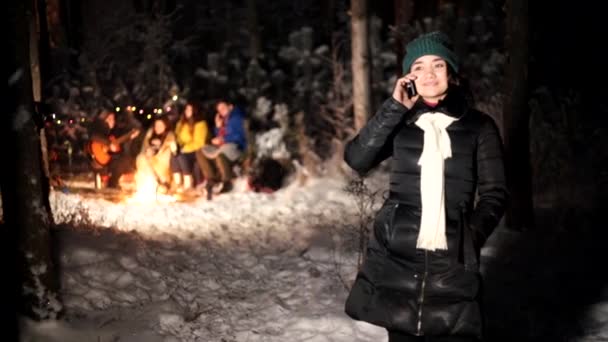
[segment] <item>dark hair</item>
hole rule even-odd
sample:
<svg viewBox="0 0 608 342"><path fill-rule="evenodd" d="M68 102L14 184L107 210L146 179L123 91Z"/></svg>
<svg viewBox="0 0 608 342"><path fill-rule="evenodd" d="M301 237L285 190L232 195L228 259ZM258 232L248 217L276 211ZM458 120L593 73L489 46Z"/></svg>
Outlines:
<svg viewBox="0 0 608 342"><path fill-rule="evenodd" d="M162 121L164 124L166 128L166 131L170 131L171 129L171 125L169 120L167 116L166 115L162 115L160 116L154 117L153 121L152 119L152 124L153 126L156 121Z"/></svg>
<svg viewBox="0 0 608 342"><path fill-rule="evenodd" d="M110 115L114 115L116 118L116 114L112 111L108 110L102 110L97 116L98 119L102 120L106 120Z"/></svg>
<svg viewBox="0 0 608 342"><path fill-rule="evenodd" d="M181 125L185 125L189 128L190 134L194 134L194 127L195 123L202 120L199 102L191 100L187 102L183 109L182 113L180 117L179 122ZM192 106L192 115L190 118L186 118L185 111L188 106Z"/></svg>
<svg viewBox="0 0 608 342"><path fill-rule="evenodd" d="M150 140L155 137L159 137L163 142L171 130L171 126L169 120L165 115L161 115L153 118L152 123L150 129L152 132L151 136L148 138L149 137L144 138L149 141ZM165 125L165 129L164 132L159 135L157 135L154 129L155 124L157 121L161 121Z"/></svg>
<svg viewBox="0 0 608 342"><path fill-rule="evenodd" d="M230 105L234 103L232 102L226 98L220 98L215 101L215 105L213 106L217 107L220 103L224 103L228 105Z"/></svg>
<svg viewBox="0 0 608 342"><path fill-rule="evenodd" d="M196 122L197 121L201 119L200 117L201 113L201 106L198 101L196 101L192 100L187 102L183 109L181 117L185 119L185 111L188 106L192 106L193 113L192 118L194 118Z"/></svg>

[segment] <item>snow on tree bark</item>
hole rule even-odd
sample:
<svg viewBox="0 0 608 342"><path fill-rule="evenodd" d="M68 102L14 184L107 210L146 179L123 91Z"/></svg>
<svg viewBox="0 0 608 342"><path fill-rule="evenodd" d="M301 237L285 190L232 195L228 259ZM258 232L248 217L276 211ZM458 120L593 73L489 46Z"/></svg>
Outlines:
<svg viewBox="0 0 608 342"><path fill-rule="evenodd" d="M3 116L5 121L1 126L5 131L3 135L12 143L4 146L4 165L0 179L5 227L7 231L6 239L11 244L12 258L16 259L18 286L23 296L20 310L36 319L56 318L62 307L57 296L57 288L53 278L53 264L51 258L50 229L51 223L50 206L48 196L48 181L43 172L39 129L36 125L34 114L32 81L30 71L28 17L32 15L33 3L16 1L9 4L9 36L17 37L9 43L9 69L21 71L19 77L14 77L14 82L9 82L8 107L8 115Z"/></svg>

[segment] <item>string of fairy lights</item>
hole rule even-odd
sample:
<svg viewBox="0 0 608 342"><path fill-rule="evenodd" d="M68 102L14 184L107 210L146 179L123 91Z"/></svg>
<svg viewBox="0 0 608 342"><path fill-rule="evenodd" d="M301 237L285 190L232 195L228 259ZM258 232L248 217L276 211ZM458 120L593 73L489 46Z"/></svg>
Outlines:
<svg viewBox="0 0 608 342"><path fill-rule="evenodd" d="M124 109L129 112L135 113L139 115L145 116L146 120L151 120L155 115L158 116L171 111L173 107L169 105L164 108L160 107L152 109L152 113L147 112L142 108L140 108L134 105L127 105ZM52 121L58 125L60 125L64 122L61 118L57 118L56 112L51 114ZM179 95L172 95L171 99L175 104L179 99ZM117 105L113 110L117 113L121 112L123 108ZM88 119L82 116L79 120L82 124L88 121ZM74 124L77 120L71 119L64 121L70 124Z"/></svg>

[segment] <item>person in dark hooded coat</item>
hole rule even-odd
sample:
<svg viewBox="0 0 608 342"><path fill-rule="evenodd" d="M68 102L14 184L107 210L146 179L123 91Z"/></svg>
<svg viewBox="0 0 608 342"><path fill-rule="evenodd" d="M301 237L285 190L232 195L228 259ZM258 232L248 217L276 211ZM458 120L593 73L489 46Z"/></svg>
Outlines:
<svg viewBox="0 0 608 342"><path fill-rule="evenodd" d="M446 35L440 32L432 32L419 36L407 45L403 65L404 76L398 79L392 95L345 148L345 160L349 166L363 176L384 160L392 156L388 198L376 215L364 262L356 277L345 304L345 311L350 317L386 328L391 341L481 341L483 337L483 317L480 302L482 281L479 269L480 249L502 218L508 195L505 182L502 141L495 123L491 117L473 108L467 92L458 82L458 62ZM407 88L413 83L418 93L408 95Z"/></svg>

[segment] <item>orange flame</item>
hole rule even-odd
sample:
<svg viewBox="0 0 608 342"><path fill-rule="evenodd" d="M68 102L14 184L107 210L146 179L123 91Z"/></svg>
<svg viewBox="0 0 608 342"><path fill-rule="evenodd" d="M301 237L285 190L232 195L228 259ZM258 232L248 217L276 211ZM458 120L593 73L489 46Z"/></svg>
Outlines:
<svg viewBox="0 0 608 342"><path fill-rule="evenodd" d="M158 183L152 175L140 172L137 172L135 176L136 192L127 201L133 203L141 203L160 202L164 203L175 202L176 200L173 196L166 194L162 193Z"/></svg>

